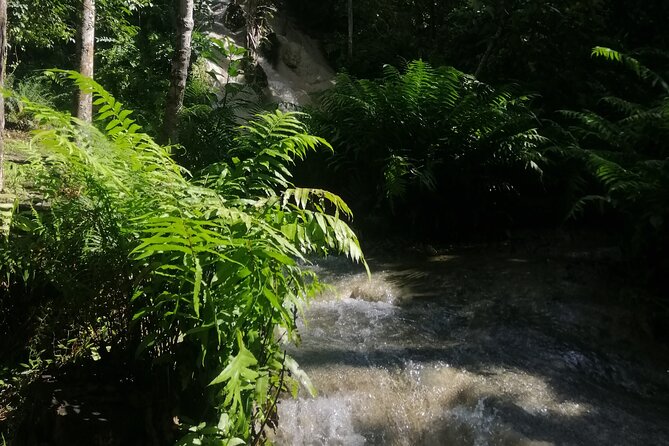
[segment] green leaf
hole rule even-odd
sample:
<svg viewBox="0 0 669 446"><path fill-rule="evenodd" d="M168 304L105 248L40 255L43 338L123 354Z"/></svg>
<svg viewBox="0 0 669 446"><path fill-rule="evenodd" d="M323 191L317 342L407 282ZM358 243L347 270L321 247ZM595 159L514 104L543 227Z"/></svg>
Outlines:
<svg viewBox="0 0 669 446"><path fill-rule="evenodd" d="M309 393L313 397L317 397L317 391L307 374L301 369L296 361L292 357L286 356L284 361L287 369L291 372L291 376L297 380Z"/></svg>
<svg viewBox="0 0 669 446"><path fill-rule="evenodd" d="M234 412L243 404L241 394L242 390L253 388L253 384L258 376L258 372L250 367L257 365L257 361L253 354L244 346L242 338L241 332L237 331L238 351L237 355L231 358L227 366L207 386L211 386L225 383L224 390L225 395L224 405Z"/></svg>
<svg viewBox="0 0 669 446"><path fill-rule="evenodd" d="M194 256L195 269L195 273L193 295L193 307L197 318L199 318L200 314L200 293L202 282L203 271L198 257Z"/></svg>

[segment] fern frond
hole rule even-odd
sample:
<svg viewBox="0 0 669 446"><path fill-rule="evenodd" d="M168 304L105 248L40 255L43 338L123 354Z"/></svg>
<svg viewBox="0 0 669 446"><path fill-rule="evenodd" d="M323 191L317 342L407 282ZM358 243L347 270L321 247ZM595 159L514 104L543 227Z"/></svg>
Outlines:
<svg viewBox="0 0 669 446"><path fill-rule="evenodd" d="M262 424L267 415L257 410L261 396L247 390L282 386L283 365L280 347L272 336L273 328L282 327L295 340L295 311L320 287L314 274L300 268L308 253L340 252L367 267L356 236L343 218L351 218L351 210L339 196L323 190L292 188L290 166L318 146L331 147L324 139L310 135L296 113L262 114L242 128L229 157L206 171L209 176L194 181L172 159L169 148L161 147L131 122L130 112L94 82L70 72L52 72L72 78L78 85L94 94L99 111L98 128L43 106L28 103L45 127L36 132L31 146L39 148L26 166L26 175L49 207L20 214L12 222L39 251L26 250L25 258L43 268L53 279L58 292L73 286L63 297L88 298L89 288L104 305L102 320L117 312L124 330L130 318L146 336L139 343L138 353L162 361L187 356L183 377L198 386L209 404L206 412L231 421L224 435L247 440L254 425ZM15 260L8 268L4 240L0 240L0 269L24 272ZM115 307L109 298L112 289L123 303Z"/></svg>
<svg viewBox="0 0 669 446"><path fill-rule="evenodd" d="M237 147L230 151L230 162L210 166L204 174L207 179L205 184L223 192L228 199L237 199L244 196L259 197L276 195L278 190L290 187L292 175L289 168L297 159L303 159L307 153L321 146L331 148L328 142L321 138L308 134L305 125L298 120L299 113L293 112L289 113L277 112L260 115L241 129L240 136L236 138Z"/></svg>
<svg viewBox="0 0 669 446"><path fill-rule="evenodd" d="M12 226L12 222L18 205L18 199L10 194L2 192L0 192L0 236L8 237Z"/></svg>
<svg viewBox="0 0 669 446"><path fill-rule="evenodd" d="M325 212L328 204L334 206L336 218L341 211L347 218L351 219L353 215L351 210L341 197L331 192L322 189L310 188L294 188L283 191L283 206L286 206L292 198L297 206L302 210L307 209L307 205L315 199L317 199L316 208L319 212Z"/></svg>
<svg viewBox="0 0 669 446"><path fill-rule="evenodd" d="M96 121L107 122L105 130L108 137L114 137L121 133L126 133L130 134L135 133L142 128L129 118L133 112L124 108L123 104L117 100L100 85L92 79L81 75L80 73L70 70L65 70L51 69L46 72L47 76L63 75L69 79L74 81L78 88L84 92L93 95L93 105L100 108L97 109Z"/></svg>
<svg viewBox="0 0 669 446"><path fill-rule="evenodd" d="M592 56L604 58L604 59L621 63L631 70L640 78L649 82L653 86L658 86L663 89L665 93L669 93L669 84L657 73L649 69L638 61L638 60L630 56L609 48L597 46L592 49Z"/></svg>
<svg viewBox="0 0 669 446"><path fill-rule="evenodd" d="M615 109L629 116L631 115L638 114L645 109L639 104L624 100L624 99L612 96L608 96L601 99L600 101L609 105Z"/></svg>

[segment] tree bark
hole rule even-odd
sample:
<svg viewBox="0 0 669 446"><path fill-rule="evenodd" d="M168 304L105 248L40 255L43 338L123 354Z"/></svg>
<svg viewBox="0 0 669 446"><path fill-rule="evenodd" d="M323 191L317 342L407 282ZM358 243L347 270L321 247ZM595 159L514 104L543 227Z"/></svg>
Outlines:
<svg viewBox="0 0 669 446"><path fill-rule="evenodd" d="M480 60L479 64L474 74L477 79L483 71L492 53L494 47L501 35L503 28L504 23L500 20L497 30L488 43L486 50L482 56Z"/></svg>
<svg viewBox="0 0 669 446"><path fill-rule="evenodd" d="M178 142L178 116L179 112L182 107L190 62L191 52L191 41L194 24L193 15L194 4L193 0L179 0L179 9L177 21L177 40L174 57L172 63L170 88L168 93L163 130L162 141L166 143L174 143Z"/></svg>
<svg viewBox="0 0 669 446"><path fill-rule="evenodd" d="M80 33L80 73L85 77L93 78L94 72L94 50L95 28L95 0L83 0L82 17ZM93 113L92 106L92 94L80 90L77 103L77 117L86 122L92 122L92 117Z"/></svg>
<svg viewBox="0 0 669 446"><path fill-rule="evenodd" d="M353 41L354 25L353 18L354 20L353 13L353 0L348 0L347 14L348 18L348 60L350 64L352 62L353 54Z"/></svg>
<svg viewBox="0 0 669 446"><path fill-rule="evenodd" d="M263 17L259 16L258 5L258 0L247 0L245 7L246 8L245 13L247 25L246 38L248 56L249 56L251 65L253 66L257 63L260 44L262 39L263 27Z"/></svg>
<svg viewBox="0 0 669 446"><path fill-rule="evenodd" d="M0 0L0 89L4 87L5 70L6 60L7 36L7 0ZM4 140L5 118L5 106L4 95L0 94L0 192L4 191Z"/></svg>

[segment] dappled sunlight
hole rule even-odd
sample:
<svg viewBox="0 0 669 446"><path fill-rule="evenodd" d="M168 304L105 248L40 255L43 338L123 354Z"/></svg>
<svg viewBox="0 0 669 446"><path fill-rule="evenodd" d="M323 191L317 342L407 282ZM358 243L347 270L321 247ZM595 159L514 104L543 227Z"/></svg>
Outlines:
<svg viewBox="0 0 669 446"><path fill-rule="evenodd" d="M315 298L319 301L324 301L336 299L353 299L372 302L396 303L401 295L399 288L388 280L388 273L384 272L374 272L371 277L364 273L348 274L342 277L334 279L329 287Z"/></svg>
<svg viewBox="0 0 669 446"><path fill-rule="evenodd" d="M346 269L335 260L319 264L319 271L333 287L312 303L306 314L307 322L298 324L303 335L300 347L288 349L311 378L319 393L315 399L302 392L298 399L283 398L279 406L279 430L275 435L279 445L313 444L318 445L533 445L609 443L645 444L649 438L668 435L643 406L629 407L622 403L629 391L644 393L662 384L667 378L606 353L606 344L588 334L602 331L583 324L596 319L580 315L599 310L580 302L579 297L591 292L576 279L565 276L565 265L523 255L499 252L495 254L471 252L465 255L444 255L398 262L371 262L372 279L352 268ZM622 440L612 435L619 423L629 427Z"/></svg>
<svg viewBox="0 0 669 446"><path fill-rule="evenodd" d="M458 255L439 255L437 256L433 256L428 259L429 262L447 262L455 260L457 260L461 257Z"/></svg>
<svg viewBox="0 0 669 446"><path fill-rule="evenodd" d="M475 373L437 361L421 363L410 361L398 367L364 367L330 364L308 369L321 394L315 400L305 395L296 400L283 400L278 411L282 421L278 438L282 444L311 444L316 438L315 444L364 444L365 437L372 444L402 445L431 444L439 439L449 439L457 444L530 444L530 440L515 426L525 418L541 420L545 422L558 418L580 417L591 409L587 404L561 399L542 377L511 370L496 370L485 374ZM510 406L520 415L508 417L503 411Z"/></svg>

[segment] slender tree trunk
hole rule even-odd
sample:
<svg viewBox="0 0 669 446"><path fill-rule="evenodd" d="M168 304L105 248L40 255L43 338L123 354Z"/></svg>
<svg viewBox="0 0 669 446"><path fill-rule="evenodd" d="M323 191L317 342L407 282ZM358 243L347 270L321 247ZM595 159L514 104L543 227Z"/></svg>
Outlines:
<svg viewBox="0 0 669 446"><path fill-rule="evenodd" d="M178 115L181 108L182 108L191 54L191 38L194 25L193 13L194 5L193 0L179 0L179 9L177 23L177 41L171 71L171 82L167 100L162 138L163 142L177 143L178 139Z"/></svg>
<svg viewBox="0 0 669 446"><path fill-rule="evenodd" d="M354 25L353 18L354 20L353 13L353 0L348 0L348 8L347 6L348 16L348 60L350 64L352 62L353 54L353 41Z"/></svg>
<svg viewBox="0 0 669 446"><path fill-rule="evenodd" d="M246 37L246 46L251 65L254 66L257 62L260 43L262 39L263 23L263 18L259 16L258 5L258 0L246 0L246 10L245 10L247 26Z"/></svg>
<svg viewBox="0 0 669 446"><path fill-rule="evenodd" d="M0 89L4 87L5 70L6 60L7 36L7 0L0 0ZM0 192L4 191L4 140L5 118L5 104L4 97L0 92Z"/></svg>
<svg viewBox="0 0 669 446"><path fill-rule="evenodd" d="M82 19L80 33L80 73L86 77L93 78L94 72L94 49L95 27L95 0L83 0ZM92 94L83 92L80 89L77 104L77 117L82 120L88 122L92 122Z"/></svg>
<svg viewBox="0 0 669 446"><path fill-rule="evenodd" d="M479 63L474 75L477 79L483 71L491 54L494 47L501 35L503 28L504 22L501 20L495 33L488 43L486 50L482 56Z"/></svg>

